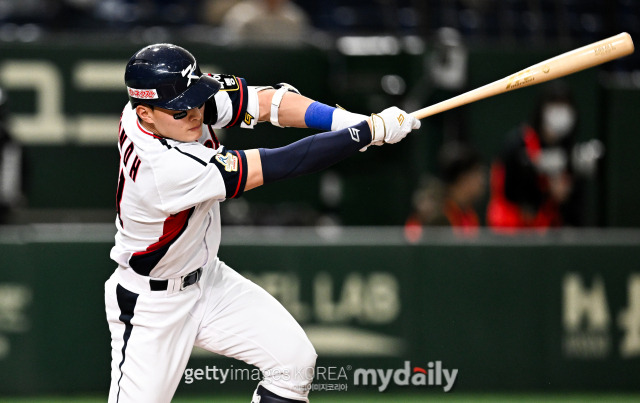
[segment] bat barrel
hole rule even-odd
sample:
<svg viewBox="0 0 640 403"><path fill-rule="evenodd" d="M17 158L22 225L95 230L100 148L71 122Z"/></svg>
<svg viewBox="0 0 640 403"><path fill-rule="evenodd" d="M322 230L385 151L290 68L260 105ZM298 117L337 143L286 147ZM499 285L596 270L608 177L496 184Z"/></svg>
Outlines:
<svg viewBox="0 0 640 403"><path fill-rule="evenodd" d="M460 95L411 113L414 117L420 119L482 99L513 90L541 83L572 74L576 72L602 64L630 54L634 52L634 44L629 34L625 32L562 54L529 67L512 75Z"/></svg>
<svg viewBox="0 0 640 403"><path fill-rule="evenodd" d="M530 67L527 71L531 70L532 77L540 83L564 76L614 60L621 57L626 56L634 52L634 47L633 42L629 34L625 32L603 40L593 43L544 61ZM536 84L532 81L530 85Z"/></svg>

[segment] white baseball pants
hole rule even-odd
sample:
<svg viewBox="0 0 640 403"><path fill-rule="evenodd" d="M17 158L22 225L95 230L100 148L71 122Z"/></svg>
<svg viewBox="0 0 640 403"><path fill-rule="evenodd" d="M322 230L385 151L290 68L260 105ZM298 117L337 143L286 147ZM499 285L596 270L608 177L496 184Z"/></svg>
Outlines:
<svg viewBox="0 0 640 403"><path fill-rule="evenodd" d="M148 278L122 268L117 269L105 284L105 301L107 318L111 335L112 358L109 402L122 402L151 403L170 402L181 379L194 345L224 356L236 358L259 368L265 376L261 384L272 392L286 398L308 402L308 389L311 382L310 368L314 368L317 355L302 328L278 301L261 288L217 259L204 269L200 281L182 290L151 291ZM291 374L291 376L272 376L272 374Z"/></svg>

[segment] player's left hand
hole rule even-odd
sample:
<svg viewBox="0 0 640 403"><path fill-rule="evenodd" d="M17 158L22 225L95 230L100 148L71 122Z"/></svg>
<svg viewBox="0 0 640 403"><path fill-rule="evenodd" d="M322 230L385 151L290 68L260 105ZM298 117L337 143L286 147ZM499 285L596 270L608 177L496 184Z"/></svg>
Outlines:
<svg viewBox="0 0 640 403"><path fill-rule="evenodd" d="M392 144L400 141L411 131L420 128L421 122L412 115L396 107L390 107L379 113L371 115L372 128L372 145L381 145L387 143Z"/></svg>

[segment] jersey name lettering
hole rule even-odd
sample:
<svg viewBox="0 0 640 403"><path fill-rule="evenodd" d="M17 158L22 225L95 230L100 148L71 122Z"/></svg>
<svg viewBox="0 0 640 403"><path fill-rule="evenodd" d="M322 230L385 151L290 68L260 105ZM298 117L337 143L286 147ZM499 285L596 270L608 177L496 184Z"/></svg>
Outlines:
<svg viewBox="0 0 640 403"><path fill-rule="evenodd" d="M129 175L134 182L136 181L137 174L141 164L140 158L135 154L134 149L134 144L130 141L127 136L123 130L120 135L119 139L123 169L127 168L128 163L132 156L134 157L131 165L129 168ZM124 144L128 140L129 140L129 144L124 151L124 154L122 151Z"/></svg>

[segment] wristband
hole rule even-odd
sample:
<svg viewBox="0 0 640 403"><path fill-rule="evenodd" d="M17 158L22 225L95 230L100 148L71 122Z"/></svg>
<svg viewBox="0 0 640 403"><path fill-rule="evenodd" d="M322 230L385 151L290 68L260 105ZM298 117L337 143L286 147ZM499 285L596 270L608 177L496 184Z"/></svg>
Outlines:
<svg viewBox="0 0 640 403"><path fill-rule="evenodd" d="M332 107L322 103L315 101L308 107L305 113L305 123L307 127L326 131L330 131L331 129L333 118L333 114L336 109L335 107Z"/></svg>

